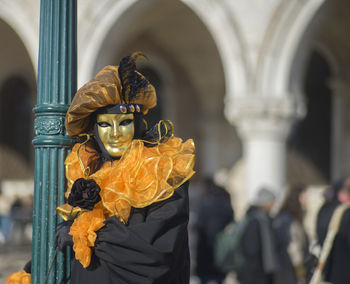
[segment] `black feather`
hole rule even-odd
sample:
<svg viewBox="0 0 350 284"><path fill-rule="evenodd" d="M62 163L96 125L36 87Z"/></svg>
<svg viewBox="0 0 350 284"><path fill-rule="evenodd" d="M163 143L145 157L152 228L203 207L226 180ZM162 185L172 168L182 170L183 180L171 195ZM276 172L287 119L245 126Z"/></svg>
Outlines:
<svg viewBox="0 0 350 284"><path fill-rule="evenodd" d="M119 65L118 71L122 86L122 91L121 98L123 103L130 103L136 96L139 93L149 84L149 81L138 73L136 67L136 62L139 58L144 57L142 58L147 58L143 53L139 52L135 52L131 55L129 55L122 58Z"/></svg>

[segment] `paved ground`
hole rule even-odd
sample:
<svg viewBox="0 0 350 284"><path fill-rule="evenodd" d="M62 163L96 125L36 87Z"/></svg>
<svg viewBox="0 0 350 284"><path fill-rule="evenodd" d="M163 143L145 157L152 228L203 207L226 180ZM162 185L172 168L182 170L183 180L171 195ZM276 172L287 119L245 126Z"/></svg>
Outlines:
<svg viewBox="0 0 350 284"><path fill-rule="evenodd" d="M31 244L21 245L15 245L1 244L0 247L0 283L5 284L7 276L12 273L21 270L27 261L31 259Z"/></svg>

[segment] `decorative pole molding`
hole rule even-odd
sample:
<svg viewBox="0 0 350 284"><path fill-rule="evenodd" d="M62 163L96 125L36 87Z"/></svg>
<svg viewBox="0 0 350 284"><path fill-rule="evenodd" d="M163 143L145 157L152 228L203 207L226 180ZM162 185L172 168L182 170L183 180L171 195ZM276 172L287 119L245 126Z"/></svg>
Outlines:
<svg viewBox="0 0 350 284"><path fill-rule="evenodd" d="M64 203L65 179L64 161L69 147L73 141L65 134L64 123L65 115L73 95L76 90L76 29L77 9L76 0L41 0L40 13L40 25L37 104L34 110L36 117L34 124L35 136L33 143L35 151L34 196L33 231L31 283L44 283L51 262L54 256L54 239L57 223L61 222L56 212L56 207ZM70 250L65 254L59 252L51 270L47 283L68 283L70 271Z"/></svg>

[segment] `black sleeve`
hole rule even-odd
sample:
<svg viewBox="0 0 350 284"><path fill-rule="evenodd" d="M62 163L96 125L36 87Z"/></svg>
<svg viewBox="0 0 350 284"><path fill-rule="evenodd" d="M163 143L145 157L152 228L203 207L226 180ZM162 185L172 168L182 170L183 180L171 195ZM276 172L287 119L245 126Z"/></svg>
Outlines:
<svg viewBox="0 0 350 284"><path fill-rule="evenodd" d="M136 224L132 222L127 226L123 224L115 217L111 217L105 221L105 225L98 233L98 237L95 244L95 255L101 264L106 266L113 279L117 279L124 283L172 283L177 281L169 280L177 277L181 271L183 277L189 277L183 272L189 270L189 262L185 263L188 258L188 239L187 226L189 213L188 196L188 183L185 184L177 189L172 197L164 201L153 204L146 208L145 219L141 222ZM188 283L187 279L181 283Z"/></svg>

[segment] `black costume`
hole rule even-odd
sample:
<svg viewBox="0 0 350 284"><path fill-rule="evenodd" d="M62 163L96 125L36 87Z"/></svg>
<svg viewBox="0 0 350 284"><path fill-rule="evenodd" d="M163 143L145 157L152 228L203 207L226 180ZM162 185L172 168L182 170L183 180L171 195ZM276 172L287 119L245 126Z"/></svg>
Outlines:
<svg viewBox="0 0 350 284"><path fill-rule="evenodd" d="M68 181L68 204L79 210L68 233L64 230L57 232L57 244L66 244L65 240L71 236L74 253L71 268L71 283L136 284L140 283L151 284L163 283L176 284L189 283L190 268L187 225L189 217L188 190L188 181L194 173L194 142L190 139L185 142L173 135L173 124L168 121L161 121L150 129L143 129L143 117L156 103L155 89L136 69L135 61L141 54L136 53L123 58L119 66L107 66L77 92L67 113L66 126L68 133L72 138L82 134L88 138L84 143L77 143L66 159L66 177ZM102 119L103 126L98 123L99 115L110 115L116 119L127 115L126 126L133 122L134 130L133 138L120 156L113 156L106 150L105 145L123 143L126 139L121 132L110 131L104 142L99 136L98 127L113 127ZM66 204L57 208L63 218L70 219L67 213ZM87 133L94 133L93 142ZM84 207L90 200L88 208Z"/></svg>
<svg viewBox="0 0 350 284"><path fill-rule="evenodd" d="M72 260L71 284L84 283L99 283L104 284L113 283L138 284L157 283L182 284L189 283L189 269L190 269L187 226L189 210L188 205L188 182L175 191L172 197L164 201L139 209L133 208L127 225L122 224L114 215L105 221L105 225L98 233L92 262L86 270L76 259Z"/></svg>

